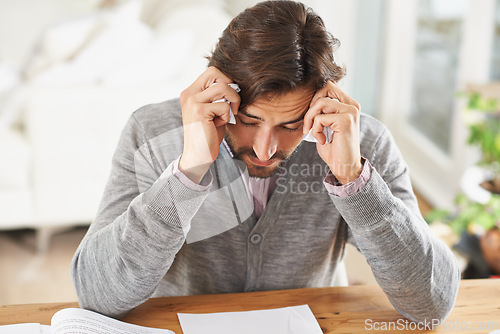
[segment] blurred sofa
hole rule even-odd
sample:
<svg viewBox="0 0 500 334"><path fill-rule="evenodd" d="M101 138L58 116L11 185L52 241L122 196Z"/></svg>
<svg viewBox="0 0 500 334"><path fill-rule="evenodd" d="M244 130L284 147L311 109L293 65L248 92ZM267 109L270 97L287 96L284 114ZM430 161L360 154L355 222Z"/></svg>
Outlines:
<svg viewBox="0 0 500 334"><path fill-rule="evenodd" d="M3 84L0 95L0 229L35 228L40 232L39 248L46 249L51 233L57 229L90 223L93 219L109 173L111 160L120 132L131 113L141 106L175 97L206 68L206 56L214 46L220 34L235 13L239 12L248 2L213 0L145 0L112 2L113 6L96 9L94 13L55 24L41 33L30 57L17 77Z"/></svg>

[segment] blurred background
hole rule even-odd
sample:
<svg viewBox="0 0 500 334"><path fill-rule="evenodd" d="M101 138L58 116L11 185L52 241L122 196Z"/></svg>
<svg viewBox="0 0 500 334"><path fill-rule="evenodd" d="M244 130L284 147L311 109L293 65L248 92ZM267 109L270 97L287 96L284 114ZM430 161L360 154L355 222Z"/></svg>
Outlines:
<svg viewBox="0 0 500 334"><path fill-rule="evenodd" d="M207 67L205 59L230 19L256 0L0 0L0 305L7 304L76 300L69 276L70 259L94 216L109 172L111 158L121 130L132 112L143 105L176 97ZM342 42L335 59L347 68L347 75L340 83L345 91L360 103L363 111L379 119L389 127L409 166L415 191L434 233L445 240L454 251L467 278L500 275L500 238L498 234L500 207L495 190L480 184L485 182L492 185L499 170L500 139L498 123L500 88L496 82L500 79L500 0L305 0L324 20L329 31ZM352 284L375 283L363 258L353 249L349 249L347 265ZM485 131L484 124L495 125Z"/></svg>

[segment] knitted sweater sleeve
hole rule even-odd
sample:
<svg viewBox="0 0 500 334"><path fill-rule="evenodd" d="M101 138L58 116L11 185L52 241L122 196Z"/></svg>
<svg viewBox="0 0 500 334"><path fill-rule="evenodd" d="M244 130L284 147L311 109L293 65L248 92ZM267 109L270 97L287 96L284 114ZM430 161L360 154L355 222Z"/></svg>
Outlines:
<svg viewBox="0 0 500 334"><path fill-rule="evenodd" d="M133 115L123 131L112 161L112 169L96 217L74 256L71 266L71 274L81 307L114 317L119 317L145 301L152 295L160 281L169 269L177 253L183 244L191 220L208 194L209 186L195 190L185 186L173 172L172 163L160 174L154 166L153 157L140 125Z"/></svg>
<svg viewBox="0 0 500 334"><path fill-rule="evenodd" d="M407 167L388 130L381 126L377 137L362 144L362 153L370 162L373 167L369 179L362 189L347 197L341 197L330 194L331 199L349 226L357 247L367 259L377 281L384 291L395 308L404 316L414 321L430 322L434 319L444 320L453 307L459 286L460 274L456 260L449 248L432 234L420 213L412 188Z"/></svg>

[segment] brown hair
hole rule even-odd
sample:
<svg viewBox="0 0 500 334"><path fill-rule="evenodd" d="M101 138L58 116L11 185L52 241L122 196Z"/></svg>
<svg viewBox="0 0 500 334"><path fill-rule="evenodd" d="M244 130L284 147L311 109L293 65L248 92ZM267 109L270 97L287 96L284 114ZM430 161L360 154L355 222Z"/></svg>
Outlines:
<svg viewBox="0 0 500 334"><path fill-rule="evenodd" d="M209 66L214 66L230 78L241 87L241 107L251 104L259 97L267 95L280 95L288 93L300 87L316 91L323 87L328 80L336 82L344 76L344 70L335 63L332 50L340 44L339 40L333 37L326 29L323 20L309 8L299 2L283 0L272 0L262 2L245 10L233 19L224 31L209 59Z"/></svg>

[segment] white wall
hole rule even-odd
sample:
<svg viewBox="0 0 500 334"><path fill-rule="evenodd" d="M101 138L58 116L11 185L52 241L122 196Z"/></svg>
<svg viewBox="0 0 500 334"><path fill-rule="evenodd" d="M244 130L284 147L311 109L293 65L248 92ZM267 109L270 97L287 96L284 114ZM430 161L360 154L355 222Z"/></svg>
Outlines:
<svg viewBox="0 0 500 334"><path fill-rule="evenodd" d="M66 20L76 15L83 15L90 12L95 6L96 0L0 0L0 62L4 61L10 63L19 68L27 58L34 45L36 39L45 28L52 24L61 20Z"/></svg>

